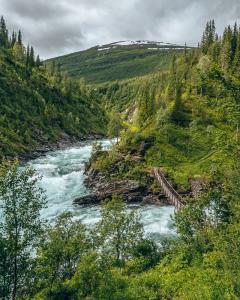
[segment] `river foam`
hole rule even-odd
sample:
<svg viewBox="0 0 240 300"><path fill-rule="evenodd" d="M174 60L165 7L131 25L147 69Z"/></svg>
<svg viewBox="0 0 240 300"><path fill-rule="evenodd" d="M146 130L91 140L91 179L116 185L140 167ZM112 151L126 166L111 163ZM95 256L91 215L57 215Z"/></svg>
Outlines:
<svg viewBox="0 0 240 300"><path fill-rule="evenodd" d="M93 142L86 142L84 143L80 143L65 149L51 152L40 158L30 161L28 164L32 166L42 178L40 182L41 186L46 192L48 207L42 211L42 217L46 219L50 222L54 222L56 216L65 211L70 211L73 213L74 217L80 220L85 224L92 227L101 217L99 207L83 207L73 206L72 201L76 198L86 195L91 192L84 184L85 175L84 174L85 163L90 159ZM156 239L164 236L175 235L175 231L172 224L171 216L174 212L174 208L168 206L164 207L152 206L144 206L142 207L134 205L135 206L129 206L129 209L139 209L141 216L141 220L144 225L146 234ZM103 140L101 142L104 149L109 149L115 141Z"/></svg>

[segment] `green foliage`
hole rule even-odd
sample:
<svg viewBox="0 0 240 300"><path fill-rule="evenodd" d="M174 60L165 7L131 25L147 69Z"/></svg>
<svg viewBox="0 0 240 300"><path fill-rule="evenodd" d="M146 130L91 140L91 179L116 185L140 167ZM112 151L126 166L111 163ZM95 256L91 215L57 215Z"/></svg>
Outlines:
<svg viewBox="0 0 240 300"><path fill-rule="evenodd" d="M62 72L74 78L84 78L89 83L102 83L110 81L130 79L135 77L142 76L156 72L159 70L167 70L173 54L174 53L178 56L182 53L183 47L182 50L177 50L173 48L169 50L150 50L148 45L139 46L137 45L133 45L129 46L118 46L107 51L99 51L96 47L83 51L74 53L48 60L44 63L50 68L52 61L56 64L60 64Z"/></svg>
<svg viewBox="0 0 240 300"><path fill-rule="evenodd" d="M21 39L21 34L18 34L18 40L14 32L12 38L8 40L8 44L0 43L0 142L0 159L4 156L10 157L23 154L27 152L35 150L44 144L53 143L63 138L69 138L73 137L80 138L88 136L90 134L104 134L106 130L107 119L105 113L93 96L90 90L81 85L81 83L62 76L60 72L56 69L49 74L41 64L39 56L35 57L34 51L33 47L28 46L26 51Z"/></svg>
<svg viewBox="0 0 240 300"><path fill-rule="evenodd" d="M204 54L207 54L208 51L211 47L218 37L216 36L216 32L215 21L213 20L209 21L211 22L207 22L205 30L202 37L201 45L201 49Z"/></svg>
<svg viewBox="0 0 240 300"><path fill-rule="evenodd" d="M108 124L108 136L112 138L117 137L117 141L118 143L118 138L120 134L120 131L124 128L123 123L123 121L121 119L121 115L116 113L112 113L110 116L110 120Z"/></svg>
<svg viewBox="0 0 240 300"><path fill-rule="evenodd" d="M104 203L101 210L101 215L102 219L97 225L94 233L94 237L102 250L107 255L112 258L114 265L120 266L124 265L125 261L132 256L132 249L142 240L143 236L143 227L140 221L140 217L136 211L127 212L126 207L121 199L116 196L111 201Z"/></svg>
<svg viewBox="0 0 240 300"><path fill-rule="evenodd" d="M88 251L90 246L86 234L86 228L78 221L73 221L73 216L69 213L64 213L57 218L55 226L52 228L50 227L45 233L45 235L40 247L38 249L37 265L36 272L38 280L37 284L39 288L49 288L49 284L53 289L66 280L72 278L76 271L77 266L86 252Z"/></svg>
<svg viewBox="0 0 240 300"><path fill-rule="evenodd" d="M34 171L28 167L24 171L19 170L19 166L18 162L10 163L4 162L0 167L0 190L1 212L0 235L1 258L0 271L0 292L2 297L7 298L16 299L27 295L32 285L32 276L31 269L33 268L32 253L43 232L42 229L43 223L40 217L40 210L46 205L44 193L37 185L37 177L34 178Z"/></svg>
<svg viewBox="0 0 240 300"><path fill-rule="evenodd" d="M179 238L161 251L145 241L136 246L133 256L124 263L122 276L127 276L126 299L238 299L240 295L239 268L239 202L240 197L239 184L239 94L240 82L239 71L236 67L239 63L239 31L237 26L226 28L222 39L215 35L215 26L213 20L207 24L201 47L194 51L186 51L182 57L173 59L169 74L148 76L142 91L143 82L142 78L107 86L100 92L114 102L121 99L116 105L128 124L128 131L122 132L119 145L112 151L97 158L95 166L101 168L101 162L104 162L104 171L112 176L130 176L140 182L139 174L146 172L151 166L158 166L164 169L180 191L189 191L189 178L197 182L202 180L205 184L204 190L195 198L186 198L187 205L174 216ZM149 91L155 93L155 108L152 114L147 115L147 104L151 97ZM138 118L134 118L135 110L141 108L141 125ZM141 152L142 144L147 144L150 137L154 141L147 146L146 152ZM142 159L134 161L134 167L130 162L140 154ZM128 94L130 109L125 98ZM124 83L128 89L128 93L124 89Z"/></svg>
<svg viewBox="0 0 240 300"><path fill-rule="evenodd" d="M173 217L179 235L176 240L163 243L158 247L155 243L144 238L139 216L136 211L129 212L123 202L115 196L112 201L104 203L101 209L101 219L90 232L84 226L67 213L59 217L55 225L46 229L40 245L35 245L39 240L42 225L39 219L39 211L45 200L38 188L32 171L20 172L17 165L3 164L0 170L0 198L4 200L3 221L1 225L0 252L0 275L1 291L6 297L26 299L148 299L240 299L240 190L239 167L240 76L239 72L240 34L237 26L226 28L222 38L216 36L214 21L208 21L200 49L186 50L173 57L169 72L160 64L164 72L118 82L110 82L90 88L82 81L78 82L63 76L58 64L68 60L69 64L73 59L94 58L102 68L99 72L91 73L96 66L94 62L88 72L83 68L82 75L92 82L130 78L133 74L128 70L130 55L139 49L128 49L127 58L125 49L111 50L108 55L97 54L95 49L54 60L48 73L42 68L28 64L35 53L29 49L22 62L21 51L21 35L17 38L15 33L10 40L3 19L0 28L0 64L0 94L1 98L0 135L0 149L4 155L26 151L45 141L55 141L63 132L73 136L80 133L100 132L106 119L101 117L103 107L108 112L114 112L110 118L109 135L117 135L122 127L120 142L109 152L104 152L97 144L93 150L92 167L113 178L130 178L142 182L147 182L149 166L161 167L175 183L179 191L189 191L189 178L205 183L203 191L195 198L186 198L187 205ZM142 63L134 74L148 74L149 68L142 72L142 67L154 56L146 55L146 49L142 49ZM115 64L112 74L108 75L108 63ZM163 63L170 62L170 54L166 56ZM78 66L72 75L79 76ZM133 63L139 62L139 56Z"/></svg>
<svg viewBox="0 0 240 300"><path fill-rule="evenodd" d="M138 102L138 109L137 107L138 113L138 123L141 128L145 123L147 120L151 119L154 113L155 106L155 102L154 93L149 90L149 84L145 84L142 88L142 92L140 98Z"/></svg>

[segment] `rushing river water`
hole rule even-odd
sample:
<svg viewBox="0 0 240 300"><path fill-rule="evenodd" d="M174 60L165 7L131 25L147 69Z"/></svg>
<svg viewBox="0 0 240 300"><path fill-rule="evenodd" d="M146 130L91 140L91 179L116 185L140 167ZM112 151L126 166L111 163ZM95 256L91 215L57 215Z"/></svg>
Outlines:
<svg viewBox="0 0 240 300"><path fill-rule="evenodd" d="M90 226L95 224L100 219L100 212L99 207L84 207L72 206L73 199L91 193L84 184L85 175L84 174L84 168L85 164L89 159L91 155L93 141L92 142L80 143L63 150L58 150L47 154L47 155L32 161L28 163L36 170L38 174L42 176L41 186L46 192L48 203L48 207L42 211L42 217L52 222L53 222L57 215L65 211L70 211L73 213L74 217L80 219L85 224ZM166 207L148 206L140 207L137 205L131 205L128 209L134 209L139 208L141 214L141 218L146 233L156 239L158 239L164 236L175 235L175 232L172 224L171 217L174 211L173 207ZM109 149L113 143L108 140L104 140L101 142L104 149Z"/></svg>

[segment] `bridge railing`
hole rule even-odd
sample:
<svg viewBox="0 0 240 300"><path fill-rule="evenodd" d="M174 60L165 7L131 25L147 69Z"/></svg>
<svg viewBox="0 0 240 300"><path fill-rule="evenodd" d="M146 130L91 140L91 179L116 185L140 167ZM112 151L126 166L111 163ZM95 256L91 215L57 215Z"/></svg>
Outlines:
<svg viewBox="0 0 240 300"><path fill-rule="evenodd" d="M157 168L153 168L153 172L157 180L166 196L168 197L171 202L176 208L176 209L180 209L184 206L184 202L182 198L172 186L169 182L165 177L163 173Z"/></svg>

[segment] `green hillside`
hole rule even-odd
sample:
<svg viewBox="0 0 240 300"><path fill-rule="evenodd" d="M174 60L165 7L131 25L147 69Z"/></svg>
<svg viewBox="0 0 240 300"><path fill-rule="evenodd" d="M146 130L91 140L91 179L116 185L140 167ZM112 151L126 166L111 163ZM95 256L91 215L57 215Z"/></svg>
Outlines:
<svg viewBox="0 0 240 300"><path fill-rule="evenodd" d="M0 160L3 156L10 157L32 151L42 146L61 140L62 137L85 137L92 133L104 134L105 130L106 120L105 114L97 102L93 99L91 94L84 85L79 86L79 83L69 79L56 72L48 73L35 57L33 47L30 53L21 42L13 41L8 38L7 34L4 36L1 30L0 35L0 40L5 42L0 44Z"/></svg>
<svg viewBox="0 0 240 300"><path fill-rule="evenodd" d="M105 201L102 206L100 220L89 229L69 212L65 212L57 218L54 225L48 225L40 219L40 211L45 205L45 197L37 182L31 169L19 170L17 163L3 161L0 166L0 196L3 219L0 228L0 299L21 299L52 300L57 299L82 300L171 300L240 300L240 160L240 28L236 25L226 27L222 37L217 36L214 20L208 22L199 48L188 50L178 46L144 41L113 43L48 61L47 72L35 56L32 48L26 50L20 39L10 39L2 19L0 25L0 156L11 156L33 150L38 146L60 139L62 134L79 137L94 133L106 133L107 126L109 137L121 137L111 151L102 151L101 146L96 144L89 167L94 178L99 176L114 186L117 181L135 182L149 189L153 195L159 195L160 190L156 180L149 175L152 167L160 168L183 197L183 207L174 213L173 219L176 232L175 238L166 237L160 245L144 235L141 217L134 208L131 212L118 195L113 196L111 201ZM193 193L192 181L197 187L197 193ZM86 86L80 77L93 84ZM157 217L167 221L163 215ZM70 79L66 74L77 79Z"/></svg>
<svg viewBox="0 0 240 300"><path fill-rule="evenodd" d="M174 55L179 55L184 49L184 47L175 45L158 43L152 42L140 41L135 44L114 43L102 46L98 46L87 50L78 52L55 58L46 61L46 65L51 68L53 62L60 67L61 71L62 72L74 78L83 78L90 83L100 83L108 81L121 80L149 74L161 70L167 70L173 56Z"/></svg>
<svg viewBox="0 0 240 300"><path fill-rule="evenodd" d="M144 258L130 259L123 268L118 268L121 276L114 276L118 283L125 283L121 299L204 299L208 300L239 299L240 295L240 209L240 191L239 170L240 138L239 132L240 116L240 30L237 25L226 27L222 37L217 37L214 21L209 21L202 37L201 47L195 51L190 51L182 55L178 60L173 59L169 73L139 78L127 83L127 91L122 84L114 83L98 90L104 99L112 99L117 105L110 124L115 131L114 123L118 122L119 143L109 152L100 152L92 162L91 169L111 180L135 180L146 185L151 167L157 167L163 170L178 191L184 195L184 207L175 214L174 219L178 234L177 240L163 243L161 257L154 267L144 268ZM128 114L119 114L119 108L125 107L122 112L126 112L125 97L129 98L134 109L134 117ZM202 187L194 197L189 193L192 181ZM156 180L152 185L152 189L160 191ZM113 294L117 298L120 288ZM118 98L123 105L119 105ZM99 290L103 290L99 284ZM89 292L90 297L94 294Z"/></svg>

